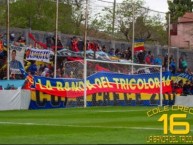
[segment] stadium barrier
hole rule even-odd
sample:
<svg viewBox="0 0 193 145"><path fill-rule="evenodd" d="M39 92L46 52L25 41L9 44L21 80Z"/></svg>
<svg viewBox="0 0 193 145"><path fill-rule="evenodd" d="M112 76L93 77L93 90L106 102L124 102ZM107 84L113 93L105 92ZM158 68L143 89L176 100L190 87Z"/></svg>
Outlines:
<svg viewBox="0 0 193 145"><path fill-rule="evenodd" d="M184 106L193 107L193 95L186 95L188 96L183 96L177 97L175 101L175 105L180 105Z"/></svg>
<svg viewBox="0 0 193 145"><path fill-rule="evenodd" d="M0 110L23 110L23 109L27 110L29 107L29 106L31 99L31 94L30 90L25 90L21 89L24 84L25 80L1 80L0 85Z"/></svg>
<svg viewBox="0 0 193 145"><path fill-rule="evenodd" d="M31 98L30 91L28 90L16 89L18 90L1 90L0 93L0 110L27 110L29 107L30 102Z"/></svg>

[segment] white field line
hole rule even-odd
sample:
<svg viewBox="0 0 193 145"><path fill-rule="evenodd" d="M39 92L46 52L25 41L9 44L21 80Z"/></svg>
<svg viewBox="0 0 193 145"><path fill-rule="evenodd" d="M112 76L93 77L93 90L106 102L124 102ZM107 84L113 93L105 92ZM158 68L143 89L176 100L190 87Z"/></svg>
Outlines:
<svg viewBox="0 0 193 145"><path fill-rule="evenodd" d="M142 130L140 129L145 130L164 130L161 128L152 128L146 127L148 128L144 127L131 127L115 126L91 126L87 125L89 126L81 125L73 125L57 124L46 124L32 123L28 123L12 122L0 122L0 124L15 125L19 125L34 126L50 126L63 127L67 127L82 128L98 128L113 129L127 129Z"/></svg>
<svg viewBox="0 0 193 145"><path fill-rule="evenodd" d="M128 112L142 112L146 111L146 112L149 110L84 110L83 114L86 113L114 113L119 112L117 113L125 112L123 113ZM78 111L70 112L72 113L76 112L77 114L77 112L82 113L82 111L80 110L76 110Z"/></svg>
<svg viewBox="0 0 193 145"><path fill-rule="evenodd" d="M99 112L100 113L102 112L103 113L107 112L107 113L109 112L110 113L112 112L113 113L113 112L143 112L147 110L107 110L106 112L105 110L89 110L89 112L96 112L96 113ZM148 111L148 110L147 111Z"/></svg>
<svg viewBox="0 0 193 145"><path fill-rule="evenodd" d="M67 127L82 128L94 128L109 129L125 129L140 130L158 130L160 131L161 130L162 132L163 128L159 128L145 127L131 127L115 126L93 126L77 125L73 125L57 124L44 124L32 123L28 123L12 122L0 122L0 124L14 125L18 125L33 126L50 126L63 127ZM189 130L192 132L193 130Z"/></svg>

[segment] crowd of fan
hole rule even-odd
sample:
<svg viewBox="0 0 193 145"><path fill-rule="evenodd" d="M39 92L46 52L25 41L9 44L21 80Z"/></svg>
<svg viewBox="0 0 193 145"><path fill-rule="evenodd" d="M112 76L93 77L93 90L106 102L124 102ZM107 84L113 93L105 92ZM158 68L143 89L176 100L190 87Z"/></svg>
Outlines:
<svg viewBox="0 0 193 145"><path fill-rule="evenodd" d="M58 64L56 74L57 79L58 78L83 78L83 62L79 61L75 62L68 62L65 57L58 62ZM158 56L154 56L151 51L139 51L134 54L134 61L135 63L146 64L163 65L163 70L167 70L168 66L168 55L163 56L159 55ZM132 59L132 55L131 48L125 49L127 50L122 49L118 49L114 50L113 48L109 49L108 49L104 46L100 46L95 42L87 41L87 50L100 51L106 52L108 55L112 56L116 56L120 59L128 60L128 61ZM131 72L129 71L127 66L114 65L108 64L94 64L89 63L88 66L89 70L87 71L88 75L101 70L106 71L119 72L128 74ZM54 69L52 65L48 64L37 66L33 60L30 66L27 71L29 74L41 76L46 77L54 77ZM172 55L169 58L169 68L170 70L173 74L178 73L187 73L191 75L192 75L192 73L189 68L188 70L188 65L186 60L184 56L181 56L179 60L178 61L179 66L177 66L177 64L174 59ZM175 93L182 94L186 95L193 94L193 82L189 82L187 81L184 85L182 80L177 83L172 83L173 92ZM72 37L66 44L68 49L78 52L79 51L83 51L84 44L82 40L81 39L76 37Z"/></svg>
<svg viewBox="0 0 193 145"><path fill-rule="evenodd" d="M86 47L87 50L100 51L102 51L106 53L111 56L115 55L116 56L121 59L131 60L132 59L132 55L131 48L125 49L116 48L116 50L113 49L115 48L106 48L106 46L104 45L102 46L97 43L97 40L87 40ZM140 52L136 52L134 56L134 61L135 63L146 64L150 64L163 65L166 69L168 62L168 58L167 54L164 56L159 55L155 57L154 54L151 53L151 51L138 51ZM84 44L83 40L79 37L73 36L67 40L67 42L65 45L66 48L76 52L85 50L84 49ZM14 44L20 43L24 43L26 42L26 38L22 35L21 35L17 38L16 38L14 33L10 33L10 43L15 42ZM178 71L185 72L187 68L187 63L184 57L182 55L179 60L179 69L181 69L176 71ZM46 38L46 44L47 48L51 48L54 44L55 46L55 35L48 35ZM171 70L176 70L177 67L175 62L173 56L170 56L170 66ZM63 48L64 46L61 41L60 37L57 37L57 45L59 49ZM0 35L0 40L6 41L6 34ZM37 46L35 43L34 46Z"/></svg>
<svg viewBox="0 0 193 145"><path fill-rule="evenodd" d="M115 56L119 58L120 59L131 61L132 57L132 52L130 47L127 48L129 49L123 49L115 48L117 49L111 48L106 48L106 46L105 45L101 46L95 40L91 41L87 40L87 50L100 51L102 51L106 53L110 56ZM165 56L157 55L159 56L154 56L151 51L139 51L134 54L134 63L147 64L162 65L164 70L167 70L168 66L168 58L167 53ZM27 70L27 72L33 75L35 75L47 77L53 77L54 73L53 65L47 64L38 65L38 67L34 61L29 61L31 62L31 64ZM188 65L186 60L184 56L181 56L179 60L179 66L177 66L177 64L174 59L173 56L170 56L169 61L169 68L171 72L175 74L177 72L185 72L191 74L193 73L188 69ZM76 69L71 69L67 68L64 64L66 63L66 58L65 58L58 60L57 73L57 77L73 77L75 74L73 70L77 73ZM78 37L74 36L67 41L66 46L69 50L76 51L76 52L85 50L84 49L84 43L82 39ZM14 33L10 33L10 41L12 42L21 43L25 43L25 38L23 35L19 36L16 40ZM54 36L49 35L46 39L46 43L47 47L51 47L55 42L55 36L53 35ZM63 47L63 46L59 37L58 38L58 44L57 42L58 47ZM111 70L111 66L108 68L108 66L103 66L101 67L106 67ZM77 76L82 76L82 72L77 74L79 75ZM15 75L11 76L11 77L16 79ZM3 39L7 38L4 35ZM6 62L5 59L4 62Z"/></svg>
<svg viewBox="0 0 193 145"><path fill-rule="evenodd" d="M193 81L188 81L188 80L184 83L183 84L183 80L181 80L177 83L172 82L172 85L173 93L184 95L193 95Z"/></svg>
<svg viewBox="0 0 193 145"><path fill-rule="evenodd" d="M134 56L134 62L136 63L152 65L162 65L164 70L167 70L168 66L168 57L167 53L165 56L157 55L159 56L154 56L151 51L138 51L140 52L136 52ZM170 70L173 74L178 73L187 73L192 74L192 73L188 67L187 61L186 60L184 56L181 56L179 59L179 66L177 66L177 62L176 64L175 60L172 55L169 58L169 68ZM131 56L132 54L130 53L132 53L130 48L129 48L123 52L118 49L115 51L115 55L119 57L120 58L124 59L131 60L132 56Z"/></svg>
<svg viewBox="0 0 193 145"><path fill-rule="evenodd" d="M66 61L64 61L60 63L59 64L56 71L56 78L82 78L83 66L81 64L83 63L79 63L75 62L72 67L72 65L68 65L68 63L64 63L68 61ZM36 65L35 61L31 61L31 64L27 70L28 74L33 75L45 77L48 77L53 78L54 76L54 67L50 64L44 64Z"/></svg>
<svg viewBox="0 0 193 145"><path fill-rule="evenodd" d="M134 63L147 64L162 65L164 70L167 70L168 66L168 55L162 56L161 55L155 56L149 50L148 52L144 50L145 51L139 51L134 54ZM110 56L116 56L121 59L125 59L126 60L131 61L132 57L132 51L130 47L127 48L129 49L123 49L115 48L117 49L111 48L107 49L105 45L101 46L96 42L98 41L89 41L88 39L87 44L87 50L100 51L102 51L106 53ZM177 66L177 64L175 61L174 57L171 55L169 59L169 67L170 71L174 74L177 72L182 73L180 72L185 72L191 74L193 73L188 69L188 65L186 60L184 56L181 56L179 59L179 66ZM79 51L83 51L84 43L81 39L81 38L76 37L72 37L72 38L68 40L66 45L68 49L78 52Z"/></svg>

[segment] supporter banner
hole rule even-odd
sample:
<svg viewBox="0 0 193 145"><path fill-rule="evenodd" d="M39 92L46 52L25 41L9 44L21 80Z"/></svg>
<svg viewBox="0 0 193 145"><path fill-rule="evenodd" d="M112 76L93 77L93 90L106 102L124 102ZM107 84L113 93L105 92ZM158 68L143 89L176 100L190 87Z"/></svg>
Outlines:
<svg viewBox="0 0 193 145"><path fill-rule="evenodd" d="M60 57L79 57L83 58L83 54L80 52L70 51L72 50L67 49L63 49L58 51L57 52L57 56Z"/></svg>
<svg viewBox="0 0 193 145"><path fill-rule="evenodd" d="M106 92L127 93L158 93L160 92L160 88L159 73L149 74L131 75L121 74L106 72L99 72L87 78L86 87L87 85L87 95L102 92ZM33 84L33 88L42 92L53 95L65 97L71 97L71 98L83 96L84 87L84 83L82 79L55 79L36 76L34 76L33 80L35 81L31 84ZM163 93L167 92L171 92L170 75L169 71L162 74L164 75L163 76L162 84L163 88Z"/></svg>
<svg viewBox="0 0 193 145"><path fill-rule="evenodd" d="M177 83L178 82L181 80L185 83L186 80L192 81L193 79L193 75L190 75L186 73L176 73L178 74L173 74L172 76L172 80Z"/></svg>
<svg viewBox="0 0 193 145"><path fill-rule="evenodd" d="M45 50L30 48L29 47L26 51L26 60L32 60L39 61L48 62L46 63L50 62L50 50Z"/></svg>
<svg viewBox="0 0 193 145"><path fill-rule="evenodd" d="M21 74L20 69L23 69L24 67L24 65L23 61L25 49L24 47L16 46L11 46L10 49L10 73L13 74Z"/></svg>
<svg viewBox="0 0 193 145"><path fill-rule="evenodd" d="M98 93L92 94L87 96L87 106L156 106L160 105L159 94L155 94L133 93L119 93L109 92L105 92L103 93ZM44 109L59 108L78 107L83 107L83 97L77 98L67 98L46 94L42 92L38 91L31 91L31 100L29 109ZM163 105L173 105L176 97L172 94L163 94Z"/></svg>
<svg viewBox="0 0 193 145"><path fill-rule="evenodd" d="M106 53L102 51L98 51L94 52L93 50L87 50L86 53L86 57L89 59L93 59L94 58L94 54L95 52L95 57L97 60L101 60L110 61L111 60L111 56L110 58L109 55ZM82 52L82 56L83 54L85 52Z"/></svg>
<svg viewBox="0 0 193 145"><path fill-rule="evenodd" d="M83 51L79 52L72 51L67 49L63 49L58 51L57 52L58 57L74 57L83 58L84 53ZM110 58L109 55L106 53L102 51L96 51L96 52L95 56L97 60L111 60L111 56ZM86 53L86 57L90 59L93 59L94 57L94 51L90 50L87 50ZM116 60L118 60L117 58Z"/></svg>

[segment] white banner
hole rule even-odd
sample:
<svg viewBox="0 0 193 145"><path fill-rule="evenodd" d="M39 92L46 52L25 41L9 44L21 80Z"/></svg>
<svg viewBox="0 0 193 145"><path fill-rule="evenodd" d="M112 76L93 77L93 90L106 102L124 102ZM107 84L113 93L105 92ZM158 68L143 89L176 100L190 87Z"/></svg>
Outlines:
<svg viewBox="0 0 193 145"><path fill-rule="evenodd" d="M50 50L45 50L30 48L28 48L26 52L26 60L33 60L37 61L50 62Z"/></svg>
<svg viewBox="0 0 193 145"><path fill-rule="evenodd" d="M10 73L13 74L21 74L20 69L23 69L24 68L24 64L23 59L24 61L24 55L25 49L24 47L16 46L11 46L10 49Z"/></svg>

